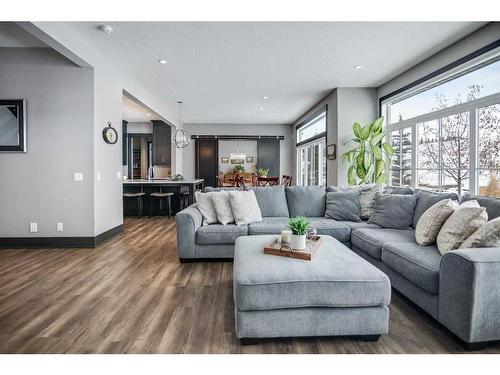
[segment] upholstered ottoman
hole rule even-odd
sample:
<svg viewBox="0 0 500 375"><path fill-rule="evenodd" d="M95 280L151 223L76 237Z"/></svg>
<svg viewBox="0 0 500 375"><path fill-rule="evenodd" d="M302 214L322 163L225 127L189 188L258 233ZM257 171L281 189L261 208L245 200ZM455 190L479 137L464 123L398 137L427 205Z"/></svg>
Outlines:
<svg viewBox="0 0 500 375"><path fill-rule="evenodd" d="M389 311L388 306L391 294L390 279L380 270L353 252L337 240L329 236L322 236L322 244L312 261L308 261L263 254L263 246L277 236L273 235L240 237L236 239L233 272L233 287L237 336L243 344L250 344L262 338L330 336L358 336L362 339L373 341L388 332Z"/></svg>

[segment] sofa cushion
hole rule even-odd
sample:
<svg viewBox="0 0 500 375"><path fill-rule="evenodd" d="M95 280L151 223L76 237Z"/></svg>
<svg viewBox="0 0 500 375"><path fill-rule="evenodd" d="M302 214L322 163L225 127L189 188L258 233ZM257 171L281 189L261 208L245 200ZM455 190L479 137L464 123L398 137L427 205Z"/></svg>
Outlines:
<svg viewBox="0 0 500 375"><path fill-rule="evenodd" d="M375 201L372 214L367 223L373 223L385 228L400 228L411 227L415 208L417 200L417 196L413 195L408 195L386 194L377 193L375 197Z"/></svg>
<svg viewBox="0 0 500 375"><path fill-rule="evenodd" d="M383 191L382 185L378 184L367 184L363 185L357 185L346 188L337 187L333 186L328 186L327 190L328 192L341 191L354 191L358 192L359 196L360 208L360 218L364 220L368 220L373 212L374 201L376 194Z"/></svg>
<svg viewBox="0 0 500 375"><path fill-rule="evenodd" d="M235 243L236 238L242 236L246 236L248 233L248 229L246 225L240 226L233 224L224 225L220 224L211 224L213 225L202 226L197 230L196 235L196 243L200 245L227 244L231 244Z"/></svg>
<svg viewBox="0 0 500 375"><path fill-rule="evenodd" d="M460 204L466 201L475 200L478 202L481 207L485 207L488 214L489 221L490 220L500 217L500 198L489 197L473 195L466 194L461 197Z"/></svg>
<svg viewBox="0 0 500 375"><path fill-rule="evenodd" d="M282 230L289 229L287 228L289 217L264 217L262 222L249 224L248 229L248 234L251 235L276 234L280 234Z"/></svg>
<svg viewBox="0 0 500 375"><path fill-rule="evenodd" d="M434 294L438 294L439 290L439 279L440 265L442 257L435 245L427 246L422 246L418 245L414 242L394 242L385 244L382 249L382 261L389 267L416 285L430 293Z"/></svg>
<svg viewBox="0 0 500 375"><path fill-rule="evenodd" d="M390 300L390 283L388 277L381 271L334 239L328 236L322 238L323 248L318 251L313 261L304 261L282 257L265 255L262 250L264 244L272 240L275 236L240 237L236 242L233 269L233 286L235 306L238 311L246 311L316 307L343 307L388 305Z"/></svg>
<svg viewBox="0 0 500 375"><path fill-rule="evenodd" d="M300 216L311 217L323 217L325 213L326 197L326 191L324 186L293 186L285 188L287 202L289 211L289 216L292 217Z"/></svg>
<svg viewBox="0 0 500 375"><path fill-rule="evenodd" d="M459 248L462 249L474 248L493 247L500 247L500 217L498 217L492 220L491 220L484 224L478 229L461 244Z"/></svg>
<svg viewBox="0 0 500 375"><path fill-rule="evenodd" d="M342 242L349 242L350 240L351 230L349 226L340 221L335 220L322 217L314 217L310 218L311 225L315 227L318 235L328 235L333 237Z"/></svg>
<svg viewBox="0 0 500 375"><path fill-rule="evenodd" d="M441 200L445 199L449 199L453 200L458 201L458 196L454 193L445 193L433 192L425 190L420 189L416 189L415 194L418 198L414 213L412 227L415 228L421 215L431 207Z"/></svg>
<svg viewBox="0 0 500 375"><path fill-rule="evenodd" d="M263 187L254 187L248 188L254 191L255 195L261 211L262 217L289 217L289 212L285 193L285 189L283 185L277 185L279 186Z"/></svg>
<svg viewBox="0 0 500 375"><path fill-rule="evenodd" d="M360 221L360 205L358 192L354 191L335 191L333 192L327 192L326 201L325 217L341 221L347 220L348 221Z"/></svg>
<svg viewBox="0 0 500 375"><path fill-rule="evenodd" d="M376 224L370 223L369 223L366 221L352 222L354 221L342 221L342 223L350 227L352 231L356 229L368 228L373 229L380 229L381 227Z"/></svg>
<svg viewBox="0 0 500 375"><path fill-rule="evenodd" d="M352 245L368 254L374 258L381 260L381 256L382 246L387 243L396 242L404 242L415 243L415 232L412 228L404 229L390 229L386 228L378 229L371 229L367 228L365 229L356 229L351 234L351 241Z"/></svg>

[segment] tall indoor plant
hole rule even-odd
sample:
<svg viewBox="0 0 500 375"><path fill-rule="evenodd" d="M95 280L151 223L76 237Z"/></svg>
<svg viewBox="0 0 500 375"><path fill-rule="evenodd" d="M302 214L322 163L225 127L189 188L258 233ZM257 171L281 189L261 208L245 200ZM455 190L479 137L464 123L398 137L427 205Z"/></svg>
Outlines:
<svg viewBox="0 0 500 375"><path fill-rule="evenodd" d="M389 143L383 141L388 133L382 130L383 116L368 124L363 127L358 123L354 123L353 128L354 138L346 143L355 143L357 147L344 153L341 162L349 164L348 175L348 179L349 185L359 185L371 183L387 183L388 177L388 167L394 151L392 147Z"/></svg>

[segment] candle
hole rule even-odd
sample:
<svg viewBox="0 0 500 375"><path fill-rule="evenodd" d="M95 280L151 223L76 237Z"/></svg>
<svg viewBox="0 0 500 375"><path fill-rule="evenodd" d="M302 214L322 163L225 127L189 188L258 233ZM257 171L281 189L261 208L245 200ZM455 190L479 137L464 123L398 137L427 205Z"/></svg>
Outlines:
<svg viewBox="0 0 500 375"><path fill-rule="evenodd" d="M284 244L290 244L291 240L291 236L292 232L289 230L282 230L281 233L281 243Z"/></svg>

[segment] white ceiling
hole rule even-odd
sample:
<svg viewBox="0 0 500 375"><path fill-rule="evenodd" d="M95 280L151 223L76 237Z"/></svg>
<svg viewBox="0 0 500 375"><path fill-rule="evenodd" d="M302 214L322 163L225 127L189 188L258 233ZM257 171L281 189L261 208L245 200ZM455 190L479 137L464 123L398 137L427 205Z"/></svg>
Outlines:
<svg viewBox="0 0 500 375"><path fill-rule="evenodd" d="M13 47L18 48L22 47L26 48L31 47L44 48L48 46L42 42L20 27L12 22L0 22L0 47L12 48Z"/></svg>
<svg viewBox="0 0 500 375"><path fill-rule="evenodd" d="M152 120L159 120L161 119L157 114L146 107L140 103L132 99L125 95L122 95L122 116L123 120L130 122L148 122Z"/></svg>
<svg viewBox="0 0 500 375"><path fill-rule="evenodd" d="M215 23L211 22L109 22L115 31L109 35L97 30L97 23L77 22L71 25L81 36L100 49L125 72L134 76L151 89L153 93L174 104L179 99L184 101L184 123L292 123L311 106L335 87L376 87L470 33L484 24L475 22L325 22L318 23L278 22ZM161 57L169 61L165 66L158 63ZM363 70L352 69L357 65L363 65Z"/></svg>

